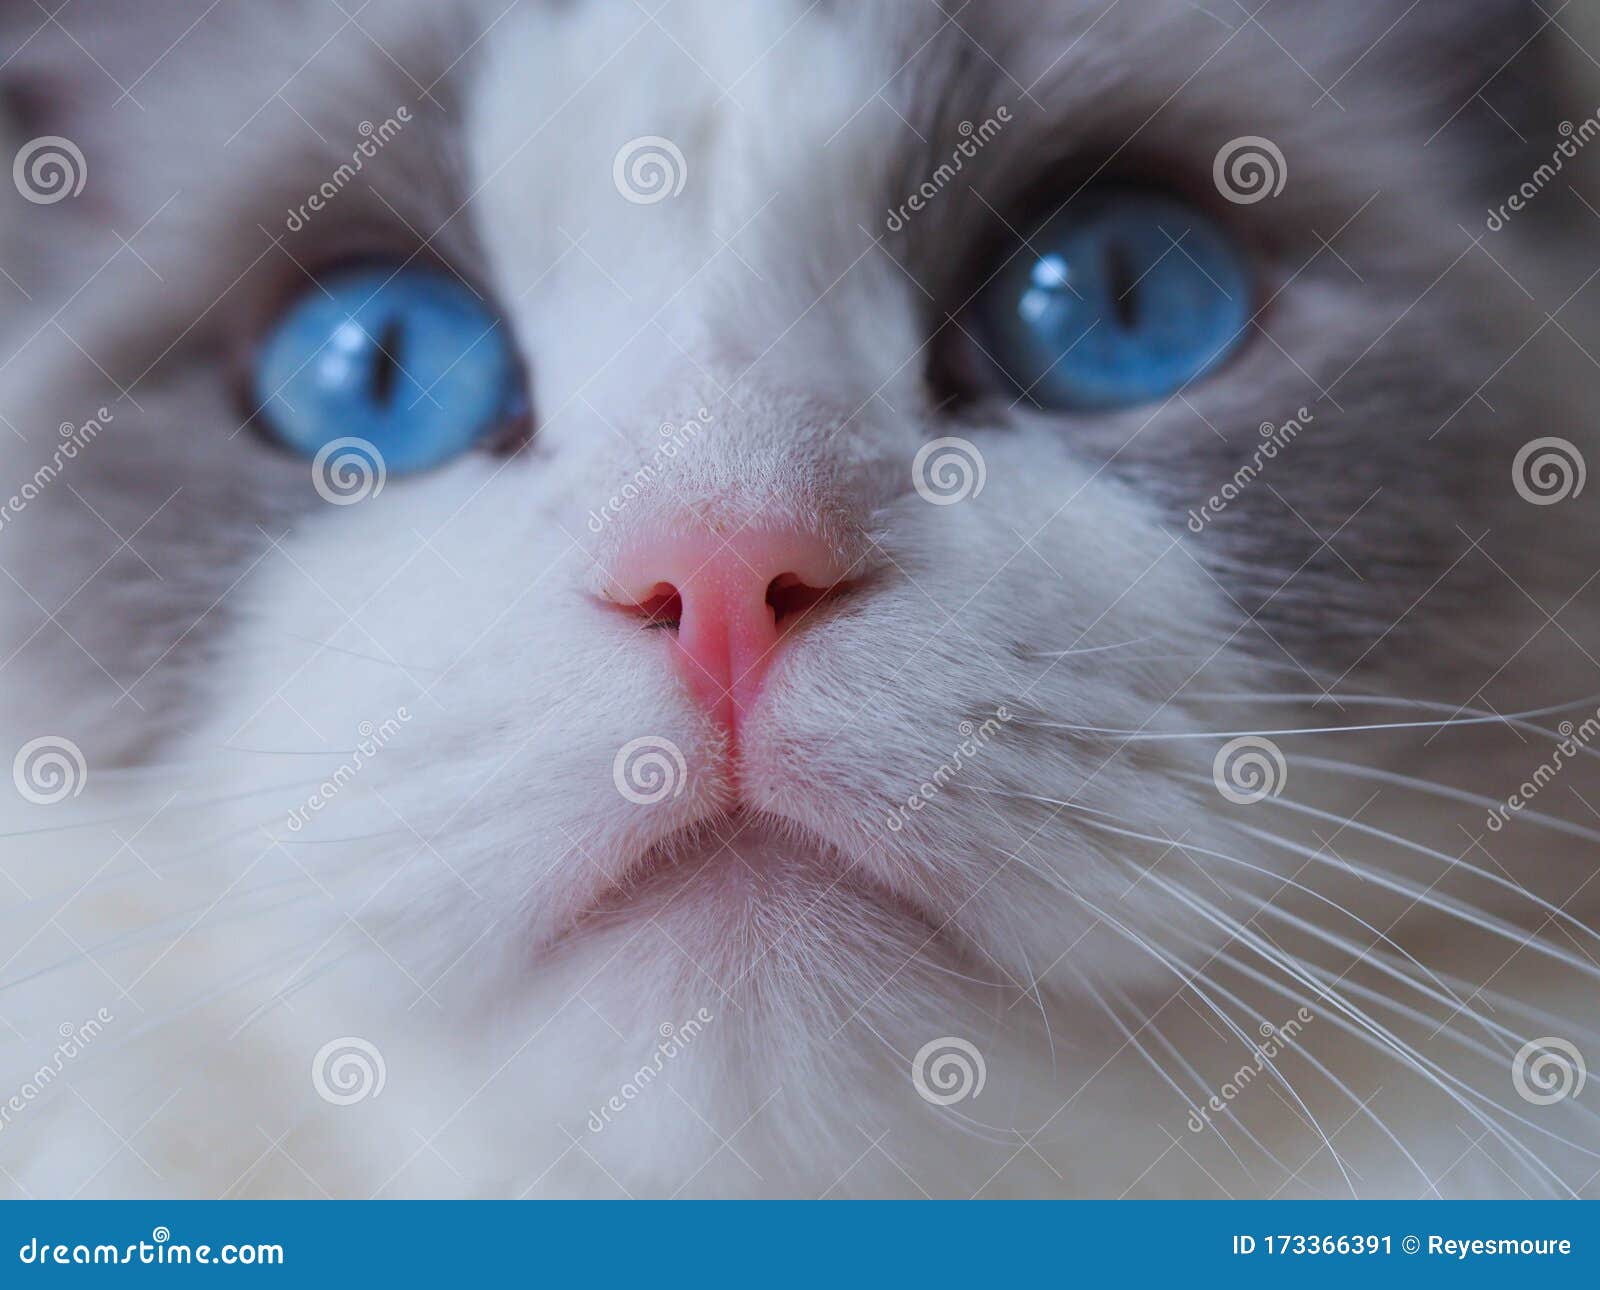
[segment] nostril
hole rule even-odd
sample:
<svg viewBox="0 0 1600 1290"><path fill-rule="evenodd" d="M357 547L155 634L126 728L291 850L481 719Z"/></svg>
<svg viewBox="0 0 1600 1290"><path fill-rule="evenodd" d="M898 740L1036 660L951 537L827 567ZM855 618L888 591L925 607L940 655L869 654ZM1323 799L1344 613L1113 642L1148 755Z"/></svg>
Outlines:
<svg viewBox="0 0 1600 1290"><path fill-rule="evenodd" d="M766 603L773 610L775 624L783 625L786 621L802 617L823 600L835 594L841 587L817 587L806 584L797 574L785 573L773 579L767 588Z"/></svg>
<svg viewBox="0 0 1600 1290"><path fill-rule="evenodd" d="M646 619L646 627L673 630L679 627L683 611L682 597L677 588L668 583L660 583L634 605L629 608Z"/></svg>
<svg viewBox="0 0 1600 1290"><path fill-rule="evenodd" d="M866 585L835 543L811 528L722 523L712 527L691 514L663 527L640 528L600 566L606 580L597 590L599 598L639 627L665 629L667 640L657 638L692 698L722 727L733 733L762 693L769 672L790 633L800 634L802 623L830 612L840 598Z"/></svg>

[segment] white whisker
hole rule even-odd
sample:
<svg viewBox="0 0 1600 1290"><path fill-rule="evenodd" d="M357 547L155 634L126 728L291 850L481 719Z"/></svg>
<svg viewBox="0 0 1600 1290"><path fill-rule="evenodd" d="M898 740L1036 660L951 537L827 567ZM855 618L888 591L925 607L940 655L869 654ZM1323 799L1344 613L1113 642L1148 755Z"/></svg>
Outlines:
<svg viewBox="0 0 1600 1290"><path fill-rule="evenodd" d="M1593 938L1600 939L1600 934L1567 911L1506 878L1465 860L1377 827L1280 796L1263 799L1286 810L1339 825L1445 864L1447 870L1458 869L1527 901L1551 917ZM1240 831L1286 847L1293 844L1247 825L1240 824Z"/></svg>
<svg viewBox="0 0 1600 1290"><path fill-rule="evenodd" d="M1167 732L1039 721L1029 721L1036 728L1060 730L1075 733L1103 735L1132 741L1175 741L1228 739L1239 737L1284 737L1329 734L1365 733L1396 730L1439 729L1500 724L1512 724L1532 718L1553 715L1600 703L1600 694L1567 703L1515 713L1457 717L1440 721L1388 722L1333 726L1241 729L1218 731L1183 731ZM1600 757L1600 750L1586 749L1592 755ZM1542 734L1551 733L1538 727L1530 727ZM1352 696L1341 696L1341 703Z"/></svg>
<svg viewBox="0 0 1600 1290"><path fill-rule="evenodd" d="M1445 1093L1457 1089L1475 1101L1482 1101L1522 1124L1588 1156L1600 1159L1600 1150L1582 1146L1506 1108L1497 1106L1478 1090L1421 1053L1336 991L1328 989L1306 968L1297 965L1250 930L1209 905L1204 897L1178 889L1156 876L1152 879L1220 930L1232 934L1289 977L1310 988L1366 1030L1389 1051L1403 1056ZM1484 1127L1496 1133L1512 1149L1527 1150L1500 1127L1499 1123L1461 1096L1453 1096L1456 1103ZM1532 1157L1569 1195L1575 1196L1571 1188L1543 1163Z"/></svg>
<svg viewBox="0 0 1600 1290"><path fill-rule="evenodd" d="M1296 756L1296 764L1340 775L1407 788L1442 798L1491 810L1505 806L1505 801L1385 769L1331 759L1301 754ZM1540 826L1588 841L1600 843L1600 830L1579 824L1525 806L1508 817L1507 825L1519 821Z"/></svg>
<svg viewBox="0 0 1600 1290"><path fill-rule="evenodd" d="M1247 1048L1253 1046L1243 1029L1217 1005L1197 983L1201 969L1189 971L1188 965L1174 959L1147 941L1136 932L1061 881L1060 887L1109 926L1147 952L1177 977L1197 998L1201 999L1212 1012ZM1266 1067L1294 1101L1309 1122L1316 1127L1330 1154L1338 1166L1353 1198L1358 1194L1342 1161L1313 1114L1290 1082L1269 1060ZM1035 866L1027 865L1035 872L1044 873ZM1012 854L1011 859L1020 859L1020 855Z"/></svg>

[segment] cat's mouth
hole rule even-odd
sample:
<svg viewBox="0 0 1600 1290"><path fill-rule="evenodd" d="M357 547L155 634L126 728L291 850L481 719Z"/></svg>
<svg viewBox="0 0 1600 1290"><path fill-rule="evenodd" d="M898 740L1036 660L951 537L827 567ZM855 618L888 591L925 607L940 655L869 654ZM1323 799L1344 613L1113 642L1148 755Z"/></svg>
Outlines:
<svg viewBox="0 0 1600 1290"><path fill-rule="evenodd" d="M770 937L783 935L784 911L820 902L847 903L905 927L923 944L956 942L949 919L886 888L865 867L814 831L784 815L743 806L684 827L648 846L617 880L602 889L574 921L564 940L603 928L682 915L685 922L716 932L770 921Z"/></svg>

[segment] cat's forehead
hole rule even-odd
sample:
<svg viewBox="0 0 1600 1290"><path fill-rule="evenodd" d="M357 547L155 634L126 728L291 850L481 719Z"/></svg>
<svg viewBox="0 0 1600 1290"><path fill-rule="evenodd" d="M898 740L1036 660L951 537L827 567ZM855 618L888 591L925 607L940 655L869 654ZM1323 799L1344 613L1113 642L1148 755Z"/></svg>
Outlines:
<svg viewBox="0 0 1600 1290"><path fill-rule="evenodd" d="M763 202L783 193L768 225L826 217L854 224L907 198L1004 107L1012 116L997 140L961 164L965 180L975 171L1154 166L1243 134L1266 134L1294 158L1300 179L1341 163L1383 182L1387 139L1439 126L1424 89L1462 59L1439 35L1444 17L1509 4L1509 0L1403 6L1394 0L1307 0L1254 15L1239 4L1201 5L1182 0L1056 0L1042 4L820 3L786 0L747 6L680 0L665 5L375 0L354 13L326 4L237 5L196 13L179 0L126 10L102 0L77 0L70 33L48 25L32 34L10 70L24 69L47 107L38 128L74 138L97 162L96 198L139 227L179 188L183 208L164 212L155 236L209 201L226 201L252 215L230 223L252 229L259 206L303 197L352 159L358 131L408 108L407 134L340 194L339 209L299 244L324 238L365 202L374 222L400 223L456 260L486 207L516 203L523 233L563 249L588 227L587 206L611 189L619 150L638 139L663 139L682 155L687 174L680 214L698 202L708 232L731 239ZM1405 65L1406 95L1386 86L1396 63ZM944 219L924 221L921 236L937 236ZM1002 207L1007 194L985 187L984 197ZM1297 183L1286 201L1317 190ZM1410 148L1408 166L1429 155Z"/></svg>
<svg viewBox="0 0 1600 1290"><path fill-rule="evenodd" d="M1113 119L1123 128L1117 142L1128 146L1169 106L1173 115L1245 107L1263 121L1304 111L1306 89L1322 87L1317 68L1345 71L1384 19L1391 46L1405 46L1386 1L1333 6L1318 1L1290 6L1266 25L1242 6L1205 7L1186 0L1141 0L1133 4L1062 0L1039 4L806 4L801 0L733 7L704 0L677 0L656 10L593 3L519 9L501 19L456 70L476 101L490 105L502 135L499 164L511 165L516 155L560 153L551 131L661 135L704 152L713 165L724 148L747 171L776 159L796 174L831 165L845 169L867 152L889 155L938 147L937 133L1007 104L1051 132ZM1241 99L1235 74L1250 75L1251 96ZM1426 63L1431 39L1407 58Z"/></svg>
<svg viewBox="0 0 1600 1290"><path fill-rule="evenodd" d="M1060 196L1100 174L1146 173L1176 154L1205 155L1240 132L1269 131L1294 152L1306 178L1335 152L1294 148L1317 77L1296 55L1336 65L1375 7L1350 5L1332 30L1327 5L1295 5L1269 29L1237 15L1174 0L1110 6L1085 0L1030 5L722 4L681 0L653 11L629 5L534 6L505 14L450 74L460 91L459 146L467 161L458 212L480 237L506 309L520 320L556 381L563 370L589 373L613 353L579 352L587 339L635 333L642 317L667 330L696 329L653 351L665 363L684 350L742 349L747 363L781 341L818 371L834 370L828 345L853 318L872 317L879 329L906 326L895 363L914 350L914 311L944 303L944 274L1030 216L1023 199L1044 174L1061 176ZM860 375L870 389L892 376L893 364ZM1323 189L1306 182L1287 201L1318 200ZM1329 122L1327 133L1371 128L1371 108L1361 124ZM1365 158L1362 182L1383 162ZM1236 93L1248 73L1252 95Z"/></svg>
<svg viewBox="0 0 1600 1290"><path fill-rule="evenodd" d="M906 235L919 245L904 260L929 265L999 233L1026 234L1028 188L1049 180L1058 201L1094 179L1153 178L1172 187L1210 187L1210 158L1231 138L1265 135L1294 160L1298 183L1273 214L1283 224L1391 181L1419 179L1445 156L1383 143L1437 127L1427 93L1394 94L1382 67L1402 61L1417 92L1445 77L1452 51L1436 37L1437 9L1402 11L1388 0L1333 5L1311 0L1260 17L1237 5L1205 6L1185 0L1057 0L1043 5L807 4L800 1L744 6L680 0L661 7L597 4L529 6L504 13L433 79L451 87L460 108L439 124L468 162L451 222L491 229L491 237L518 244L523 262L541 275L559 258L614 246L623 259L602 261L620 279L652 268L628 262L627 251L685 256L702 265L714 250L770 239L774 259L850 243L899 231L896 217L946 191L978 192L982 203L950 201ZM1331 87L1375 77L1346 109ZM393 75L376 47L356 52L378 77ZM405 5L390 16L398 39L409 18Z"/></svg>

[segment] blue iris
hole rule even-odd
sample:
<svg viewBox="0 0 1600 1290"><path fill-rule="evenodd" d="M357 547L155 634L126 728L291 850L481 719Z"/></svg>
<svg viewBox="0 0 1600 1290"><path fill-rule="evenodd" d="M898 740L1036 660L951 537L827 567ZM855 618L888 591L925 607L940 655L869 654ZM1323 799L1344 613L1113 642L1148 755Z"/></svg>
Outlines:
<svg viewBox="0 0 1600 1290"><path fill-rule="evenodd" d="M1062 410L1117 408L1162 398L1217 366L1237 345L1251 312L1251 281L1245 255L1233 238L1198 208L1172 198L1139 190L1110 189L1086 194L1029 239L1030 244L988 287L980 306L991 351L1012 382L1040 407Z"/></svg>
<svg viewBox="0 0 1600 1290"><path fill-rule="evenodd" d="M430 270L377 266L341 272L301 295L280 316L257 355L253 376L255 398L274 437L288 449L310 457L331 440L349 436L368 440L377 448L388 471L397 473L433 467L467 450L519 410L522 398L520 372L505 328L483 302L455 278Z"/></svg>

